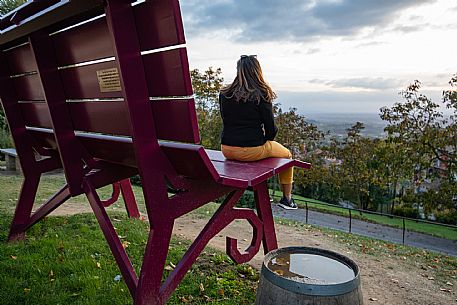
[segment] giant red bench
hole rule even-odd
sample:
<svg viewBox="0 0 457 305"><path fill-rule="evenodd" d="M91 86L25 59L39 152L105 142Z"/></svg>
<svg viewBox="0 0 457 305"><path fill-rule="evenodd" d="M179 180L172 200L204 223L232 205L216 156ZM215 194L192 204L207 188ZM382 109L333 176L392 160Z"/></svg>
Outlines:
<svg viewBox="0 0 457 305"><path fill-rule="evenodd" d="M10 240L22 238L28 228L73 196L86 195L133 298L135 304L164 304L211 238L236 219L246 219L253 228L253 238L247 250L239 251L236 239L227 237L227 254L237 263L248 262L259 250L262 242L265 253L277 248L277 244L266 179L292 166L308 168L309 164L295 160L272 158L246 163L226 160L219 151L206 150L201 146L178 0L132 1L114 0L48 1L29 2L0 19L0 95L24 173L24 181L9 235ZM139 216L128 179L135 174L140 174L150 230L139 277L135 272L104 207L116 200L101 201L96 189L114 183L115 195L122 189L129 214ZM222 196L226 198L167 279L162 281L164 266L175 219ZM41 174L62 167L68 183L35 212L31 214ZM254 190L256 210L236 208L235 204L247 189ZM179 192L171 196L167 191L170 186Z"/></svg>

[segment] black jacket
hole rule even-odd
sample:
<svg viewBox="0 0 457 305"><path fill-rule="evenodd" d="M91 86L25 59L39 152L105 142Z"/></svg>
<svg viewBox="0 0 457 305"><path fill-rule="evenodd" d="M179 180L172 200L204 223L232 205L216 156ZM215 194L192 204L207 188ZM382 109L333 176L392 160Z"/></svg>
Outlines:
<svg viewBox="0 0 457 305"><path fill-rule="evenodd" d="M233 99L229 99L221 94L219 96L220 110L223 121L223 129L221 137L221 144L230 146L249 147L261 146L268 140L274 140L278 130L275 124L272 109L272 103L263 100L258 104L254 101L238 102Z"/></svg>

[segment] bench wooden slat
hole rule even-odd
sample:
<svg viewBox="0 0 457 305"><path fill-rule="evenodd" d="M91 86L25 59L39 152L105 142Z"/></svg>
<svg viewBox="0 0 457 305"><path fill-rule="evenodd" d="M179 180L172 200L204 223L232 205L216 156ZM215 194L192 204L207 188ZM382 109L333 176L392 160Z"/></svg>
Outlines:
<svg viewBox="0 0 457 305"><path fill-rule="evenodd" d="M151 102L157 135L159 139L193 143L200 143L200 138L195 109L195 104L193 99L186 99L184 100L156 100Z"/></svg>
<svg viewBox="0 0 457 305"><path fill-rule="evenodd" d="M46 128L52 128L52 123L47 104L44 102L27 102L19 104L24 121L26 126Z"/></svg>
<svg viewBox="0 0 457 305"><path fill-rule="evenodd" d="M105 138L102 136L78 134L78 138L82 143L89 153L95 158L121 165L133 167L137 167L137 163L136 160L133 146L130 139L125 139L125 141L113 141L108 138Z"/></svg>
<svg viewBox="0 0 457 305"><path fill-rule="evenodd" d="M57 62L59 66L65 66L114 56L112 41L109 34L106 18L100 18L93 21L71 29L57 33L51 37L54 46Z"/></svg>
<svg viewBox="0 0 457 305"><path fill-rule="evenodd" d="M227 161L223 162L217 161L212 162L218 173L223 179L222 183L226 185L241 187L253 186L273 176L274 174L272 169L234 162Z"/></svg>
<svg viewBox="0 0 457 305"><path fill-rule="evenodd" d="M60 70L60 74L65 93L67 99L83 99L112 98L122 98L122 92L120 91L101 92L101 91L97 76L97 71L101 71L109 69L117 68L117 65L115 61L109 61L111 62L106 62Z"/></svg>
<svg viewBox="0 0 457 305"><path fill-rule="evenodd" d="M180 14L178 0L174 0L170 1L147 1L134 7L134 11L136 24L140 45L142 51L155 49L185 43L184 32Z"/></svg>
<svg viewBox="0 0 457 305"><path fill-rule="evenodd" d="M285 158L268 158L252 162L245 162L230 160L232 162L246 165L253 164L254 166L268 168L272 169L274 174L278 173L285 169L293 166L297 166L305 168L309 168L309 164L305 163L302 165L295 163L298 161L294 160ZM228 160L223 156L222 151L210 150L205 150L212 161L216 161L223 162Z"/></svg>
<svg viewBox="0 0 457 305"><path fill-rule="evenodd" d="M149 90L149 96L154 97L181 96L189 96L193 94L187 57L186 48L181 48L168 51L150 54L143 56L143 62Z"/></svg>
<svg viewBox="0 0 457 305"><path fill-rule="evenodd" d="M81 131L112 134L128 136L132 134L131 130L131 126L126 106L124 101L105 101L103 102L68 102L67 104L69 108L75 130Z"/></svg>
<svg viewBox="0 0 457 305"><path fill-rule="evenodd" d="M37 67L35 62L33 58L32 52L28 43L16 47L4 52L7 60L11 75L15 75L29 72L36 71Z"/></svg>
<svg viewBox="0 0 457 305"><path fill-rule="evenodd" d="M37 74L33 74L31 75L26 75L18 77L13 78L14 87L18 100L23 101L35 101L44 100L44 95L42 90L41 83Z"/></svg>

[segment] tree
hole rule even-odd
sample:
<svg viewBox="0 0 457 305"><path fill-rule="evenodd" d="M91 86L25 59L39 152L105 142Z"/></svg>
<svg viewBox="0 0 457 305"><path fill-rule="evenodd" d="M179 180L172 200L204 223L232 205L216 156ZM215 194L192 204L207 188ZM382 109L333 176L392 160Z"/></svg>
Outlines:
<svg viewBox="0 0 457 305"><path fill-rule="evenodd" d="M365 128L362 122L358 122L347 130L347 135L342 140L334 139L328 148L329 156L336 160L341 161L331 165L335 186L339 188L341 197L355 203L359 208L377 210L378 205L383 201L385 190L385 182L380 174L380 169L384 166L381 162L377 153L382 140L378 139L372 139L362 136L361 131Z"/></svg>
<svg viewBox="0 0 457 305"><path fill-rule="evenodd" d="M305 116L298 114L296 108L291 108L287 111L283 112L279 104L275 104L274 107L276 125L278 126L278 133L276 139L290 150L294 158L299 159L304 159L306 155L306 150L310 151L316 148L317 146L323 139L325 134L317 128L317 126L308 122L307 121Z"/></svg>
<svg viewBox="0 0 457 305"><path fill-rule="evenodd" d="M4 15L15 8L27 1L25 0L0 0L0 15Z"/></svg>
<svg viewBox="0 0 457 305"><path fill-rule="evenodd" d="M405 101L395 104L390 108L385 107L381 108L381 118L388 122L386 129L391 140L399 145L406 152L409 162L407 171L416 188L423 186L426 181L432 187L427 191L437 193L439 198L448 198L446 205L442 200L436 200L437 196L422 195L417 198L418 202L429 211L453 205L452 200L457 194L457 125L456 121L457 115L457 94L455 90L457 86L457 75L454 75L450 81L451 89L443 92L443 98L442 103L453 113L447 118L440 109L440 105L419 92L422 84L417 80L400 93Z"/></svg>
<svg viewBox="0 0 457 305"><path fill-rule="evenodd" d="M197 115L198 122L200 129L201 141L204 147L214 149L220 149L220 136L222 129L222 121L219 110L218 96L223 84L222 72L220 68L215 70L210 66L206 71L201 72L197 69L192 70L191 73L192 83L195 96Z"/></svg>

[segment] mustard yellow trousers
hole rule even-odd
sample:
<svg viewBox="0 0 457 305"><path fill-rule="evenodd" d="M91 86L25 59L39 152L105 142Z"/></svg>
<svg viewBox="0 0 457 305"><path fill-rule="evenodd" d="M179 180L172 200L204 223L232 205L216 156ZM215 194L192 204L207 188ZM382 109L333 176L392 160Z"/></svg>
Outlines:
<svg viewBox="0 0 457 305"><path fill-rule="evenodd" d="M267 141L264 145L260 146L252 147L239 147L233 146L221 145L221 149L224 156L228 159L242 161L255 161L271 157L288 158L292 158L290 151L285 147L279 143L275 141ZM279 180L280 184L293 184L293 167L290 168L279 173Z"/></svg>

